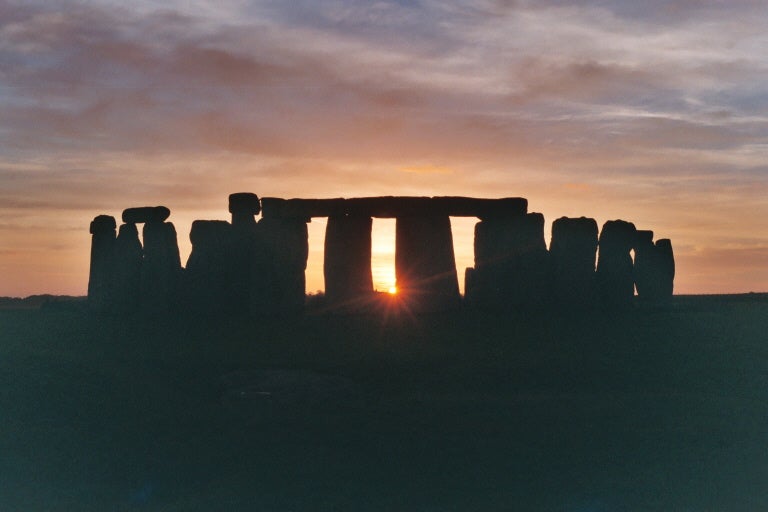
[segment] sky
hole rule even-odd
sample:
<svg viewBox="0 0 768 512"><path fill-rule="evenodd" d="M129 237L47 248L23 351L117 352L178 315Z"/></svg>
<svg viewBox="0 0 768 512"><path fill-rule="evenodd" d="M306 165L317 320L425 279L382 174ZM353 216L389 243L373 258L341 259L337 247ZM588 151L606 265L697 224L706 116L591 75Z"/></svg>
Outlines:
<svg viewBox="0 0 768 512"><path fill-rule="evenodd" d="M768 35L768 11L762 1L506 0L403 0L362 2L350 0L84 1L0 1L0 295L85 294L88 279L89 223L98 213L116 216L129 206L166 204L177 230L183 263L191 250L188 235L193 219L228 219L227 195L236 191L276 197L348 197L382 195L462 195L478 197L527 197L530 210L545 214L547 241L552 220L562 216L590 216L599 222L622 218L672 241L677 262L676 293L724 293L768 291ZM374 220L374 270L379 288L386 288L394 250L394 224ZM311 222L307 291L322 290L322 218ZM472 263L472 219L452 219L459 274Z"/></svg>

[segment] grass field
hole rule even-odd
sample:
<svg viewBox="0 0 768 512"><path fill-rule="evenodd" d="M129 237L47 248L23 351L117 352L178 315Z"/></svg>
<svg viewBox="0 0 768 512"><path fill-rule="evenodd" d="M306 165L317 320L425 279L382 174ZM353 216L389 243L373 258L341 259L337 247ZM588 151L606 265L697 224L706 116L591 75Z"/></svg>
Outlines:
<svg viewBox="0 0 768 512"><path fill-rule="evenodd" d="M77 306L0 310L0 511L466 511L768 511L768 297L762 295L711 297L678 297L665 308L639 307L620 313L525 313L499 315L470 312L421 316L308 316L283 320L191 318L128 320L90 316Z"/></svg>

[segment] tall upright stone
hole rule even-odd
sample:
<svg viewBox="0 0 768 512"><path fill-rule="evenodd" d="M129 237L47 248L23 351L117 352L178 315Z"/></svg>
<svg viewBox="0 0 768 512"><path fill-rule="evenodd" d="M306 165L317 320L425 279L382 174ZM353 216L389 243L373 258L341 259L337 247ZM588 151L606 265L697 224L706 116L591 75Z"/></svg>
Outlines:
<svg viewBox="0 0 768 512"><path fill-rule="evenodd" d="M308 238L307 219L299 218L278 218L262 218L258 223L258 236L257 259L263 266L263 271L254 276L259 282L252 284L251 297L251 308L254 313L261 314L298 312L303 309L306 296L305 272L308 258Z"/></svg>
<svg viewBox="0 0 768 512"><path fill-rule="evenodd" d="M618 308L627 306L631 303L634 293L633 261L630 252L634 247L636 239L636 229L634 224L621 220L614 220L605 222L600 234L598 259L596 275L599 297L604 306L611 308Z"/></svg>
<svg viewBox="0 0 768 512"><path fill-rule="evenodd" d="M326 229L324 247L324 262L325 296L329 304L351 308L359 307L366 303L373 291L372 268L371 270L372 222L371 217L342 215L335 215L328 218Z"/></svg>
<svg viewBox="0 0 768 512"><path fill-rule="evenodd" d="M142 268L142 304L147 312L156 313L163 313L175 307L178 296L181 268L176 229L172 223L151 219L144 226L143 230L144 250L144 258Z"/></svg>
<svg viewBox="0 0 768 512"><path fill-rule="evenodd" d="M99 215L94 218L90 225L91 241L90 266L88 288L88 302L90 307L96 311L104 312L110 310L113 300L112 273L112 265L116 235L116 222L113 216Z"/></svg>
<svg viewBox="0 0 768 512"><path fill-rule="evenodd" d="M659 274L659 297L662 299L667 299L672 297L674 288L675 266L674 256L671 241L668 239L658 239L655 244L659 261L658 265L659 269L658 276Z"/></svg>
<svg viewBox="0 0 768 512"><path fill-rule="evenodd" d="M634 246L634 263L633 268L636 292L639 298L652 298L658 293L655 291L657 278L654 276L657 272L657 252L653 240L653 231L645 230L637 230Z"/></svg>
<svg viewBox="0 0 768 512"><path fill-rule="evenodd" d="M232 227L227 221L213 220L195 220L192 225L190 235L192 249L186 265L184 282L185 299L191 310L207 313L223 313L232 312L234 299L232 289L237 281L231 261L232 249ZM247 307L247 303L241 306Z"/></svg>
<svg viewBox="0 0 768 512"><path fill-rule="evenodd" d="M635 284L638 297L644 300L659 301L672 297L674 274L675 270L671 242L667 239L662 239L653 244L653 232L638 230L634 250L635 254L634 269Z"/></svg>
<svg viewBox="0 0 768 512"><path fill-rule="evenodd" d="M411 309L418 311L439 311L457 307L461 300L459 290L450 220L448 216L431 215L398 217L396 221L396 235L395 266L398 295Z"/></svg>
<svg viewBox="0 0 768 512"><path fill-rule="evenodd" d="M561 217L552 223L552 236L550 246L550 257L552 273L552 294L554 303L565 306L588 306L594 304L596 300L595 281L595 270L596 254L598 243L598 228L597 223L594 219L585 217L575 218Z"/></svg>
<svg viewBox="0 0 768 512"><path fill-rule="evenodd" d="M115 301L114 309L119 312L134 312L140 303L141 285L141 271L143 263L143 249L139 239L136 225L132 223L127 223L120 226L114 249L113 278Z"/></svg>
<svg viewBox="0 0 768 512"><path fill-rule="evenodd" d="M476 224L474 245L475 253L475 265L473 275L473 302L481 306L495 309L522 306L539 305L545 301L548 293L548 254L543 232L544 224L544 216L538 212L515 216L487 218Z"/></svg>
<svg viewBox="0 0 768 512"><path fill-rule="evenodd" d="M228 208L232 218L231 241L231 250L228 260L228 264L231 268L232 279L229 306L233 312L241 314L250 311L255 299L258 304L258 294L262 293L264 284L262 279L269 270L264 262L263 247L259 234L260 229L255 218L261 211L261 202L256 194L247 192L229 194Z"/></svg>

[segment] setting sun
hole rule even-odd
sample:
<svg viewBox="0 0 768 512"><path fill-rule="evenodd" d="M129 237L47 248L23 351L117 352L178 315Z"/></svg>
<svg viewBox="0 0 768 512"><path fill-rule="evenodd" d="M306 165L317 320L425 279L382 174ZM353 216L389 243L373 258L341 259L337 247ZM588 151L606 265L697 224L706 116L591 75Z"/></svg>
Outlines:
<svg viewBox="0 0 768 512"><path fill-rule="evenodd" d="M397 287L395 286L393 286L389 288L388 291L389 294L394 295L397 293Z"/></svg>

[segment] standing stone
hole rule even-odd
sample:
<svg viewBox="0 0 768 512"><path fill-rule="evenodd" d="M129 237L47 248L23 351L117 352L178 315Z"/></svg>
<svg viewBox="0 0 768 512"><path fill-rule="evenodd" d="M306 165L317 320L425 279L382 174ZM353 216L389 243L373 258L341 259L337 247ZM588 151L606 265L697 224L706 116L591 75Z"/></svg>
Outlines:
<svg viewBox="0 0 768 512"><path fill-rule="evenodd" d="M324 263L325 295L328 302L335 305L344 305L352 308L359 307L368 302L373 291L373 283L371 265L371 245L372 221L371 217L342 215L329 217L326 228L324 251Z"/></svg>
<svg viewBox="0 0 768 512"><path fill-rule="evenodd" d="M120 226L119 233L116 240L114 254L114 264L113 280L115 292L115 310L121 312L131 312L135 311L140 301L141 285L141 270L143 262L143 248L139 240L137 226L131 222Z"/></svg>
<svg viewBox="0 0 768 512"><path fill-rule="evenodd" d="M232 227L227 221L213 220L195 220L192 225L190 236L192 248L185 270L185 291L186 299L192 310L207 313L218 313L231 312L234 306L238 309L249 307L247 303L233 305L232 289L235 283L234 269L230 263L232 252Z"/></svg>
<svg viewBox="0 0 768 512"><path fill-rule="evenodd" d="M674 275L675 271L671 243L668 239L662 239L653 244L653 231L638 231L635 249L634 274L638 297L644 300L657 301L668 299L672 296Z"/></svg>
<svg viewBox="0 0 768 512"><path fill-rule="evenodd" d="M258 224L258 244L255 259L263 267L263 271L253 273L252 278L257 281L251 287L251 297L252 311L259 314L300 312L303 308L306 296L305 283L305 272L308 256L308 234L306 218L262 218Z"/></svg>
<svg viewBox="0 0 768 512"><path fill-rule="evenodd" d="M596 275L599 297L604 306L611 308L625 307L631 303L634 293L633 261L630 252L634 246L636 238L636 229L633 223L619 220L605 222L601 231L599 241L599 251Z"/></svg>
<svg viewBox="0 0 768 512"><path fill-rule="evenodd" d="M460 298L450 220L449 216L409 216L396 218L396 283L399 297L412 309L418 311L436 311L454 308L460 304Z"/></svg>
<svg viewBox="0 0 768 512"><path fill-rule="evenodd" d="M232 216L231 243L231 249L228 260L228 264L231 268L232 285L230 291L231 296L229 302L232 312L242 314L250 310L254 299L254 295L260 293L259 288L264 287L258 278L269 270L264 268L262 244L259 240L259 228L254 217L261 212L261 202L256 194L247 192L229 194L229 211Z"/></svg>
<svg viewBox="0 0 768 512"><path fill-rule="evenodd" d="M116 237L116 222L113 216L99 215L90 223L90 232L92 236L91 244L90 265L88 289L88 305L96 311L103 312L111 308L113 296L111 273L112 273L112 262Z"/></svg>
<svg viewBox="0 0 768 512"><path fill-rule="evenodd" d="M560 305L577 306L586 306L593 305L596 299L595 288L595 268L596 252L598 244L598 226L594 219L584 217L576 218L561 217L553 222L550 249L550 256L552 272L552 291L554 302Z"/></svg>
<svg viewBox="0 0 768 512"><path fill-rule="evenodd" d="M675 266L674 256L671 241L668 239L658 239L655 244L659 261L659 287L659 298L664 299L672 298L674 288Z"/></svg>
<svg viewBox="0 0 768 512"><path fill-rule="evenodd" d="M548 254L543 232L545 218L539 212L504 218L489 218L476 224L474 245L475 253L475 269L473 273L473 295L472 300L482 307L499 308L539 305L546 300L548 289Z"/></svg>
<svg viewBox="0 0 768 512"><path fill-rule="evenodd" d="M634 248L634 274L635 286L638 297L651 299L657 295L656 289L657 260L658 262L657 252L653 240L653 231L645 230L637 230Z"/></svg>
<svg viewBox="0 0 768 512"><path fill-rule="evenodd" d="M144 259L142 267L142 295L144 308L149 312L156 313L164 313L176 305L181 268L176 229L172 223L154 221L145 223L143 230L144 250Z"/></svg>

